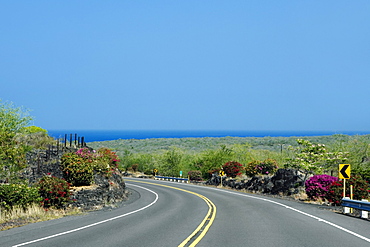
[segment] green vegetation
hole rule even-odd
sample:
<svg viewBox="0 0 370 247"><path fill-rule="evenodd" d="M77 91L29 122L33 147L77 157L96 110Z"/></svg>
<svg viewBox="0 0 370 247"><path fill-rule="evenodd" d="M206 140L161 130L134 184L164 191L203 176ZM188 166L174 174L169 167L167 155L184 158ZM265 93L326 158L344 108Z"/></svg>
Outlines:
<svg viewBox="0 0 370 247"><path fill-rule="evenodd" d="M126 171L137 171L152 175L154 168L158 170L158 175L173 176L179 177L180 171L194 180L208 179L213 172L219 172L222 168L229 177L264 175L272 174L280 167L297 169L308 175L338 175L338 164L343 163L351 164L352 176L349 183L354 185L356 193L362 198L368 197L370 174L370 135L355 136L341 135L306 137L266 137L178 138L166 138L139 140L120 140L88 143L89 147L96 150L85 148L64 155L61 160L62 168L66 181L49 176L43 177L35 187L26 186L26 181L21 181L19 174L27 165L25 155L29 150L45 148L50 144L56 143L54 139L47 135L47 131L37 126L29 126L32 119L24 108L16 107L11 103L5 103L0 100L0 183L0 209L2 215L8 215L20 209L24 211L42 201L45 208L62 208L70 199L68 182L74 185L90 185L93 181L93 175L98 174L110 177L117 167ZM324 190L326 199L336 203L341 195L339 191L341 181L328 182L326 178L318 178L309 184L313 198L320 198Z"/></svg>
<svg viewBox="0 0 370 247"><path fill-rule="evenodd" d="M246 175L250 176L251 177L257 175L266 175L273 174L277 171L278 167L276 160L272 159L267 159L263 161L258 160L254 160L248 163L245 167Z"/></svg>
<svg viewBox="0 0 370 247"><path fill-rule="evenodd" d="M21 107L16 107L12 102L3 102L0 98L0 222L2 230L32 222L61 217L72 212L74 215L75 211L70 210L57 212L51 209L52 213L47 213L40 202L52 201L43 205L48 207L52 206L59 207L63 204L63 199L58 198L63 197L68 198L69 191L61 190L60 184L66 183L63 181L56 181L56 183L45 183L46 179L42 179L39 184L32 187L28 185L28 181L22 180L19 175L27 165L26 157L26 153L34 149L46 149L47 145L57 143L53 138L47 135L47 131L37 126L29 126L32 120L28 110ZM45 187L46 184L50 185Z"/></svg>
<svg viewBox="0 0 370 247"><path fill-rule="evenodd" d="M25 209L35 203L40 203L41 199L37 188L30 187L24 184L4 184L0 186L0 196L1 200L0 203L0 208L4 210L9 213L13 207L18 206Z"/></svg>
<svg viewBox="0 0 370 247"><path fill-rule="evenodd" d="M341 152L334 150L334 152L329 152L325 144L314 144L309 141L301 139L297 139L298 147L292 149L294 153L293 157L288 159L285 166L292 168L297 169L304 173L306 177L310 174L321 174L324 172L332 171L337 168L336 166L341 163L345 162L347 159L348 152Z"/></svg>
<svg viewBox="0 0 370 247"><path fill-rule="evenodd" d="M211 170L219 168L227 162L236 161L248 167L250 162L260 162L270 159L275 161L274 166L299 169L308 174L325 173L336 176L338 172L338 164L343 162L351 164L353 173L362 174L365 179L370 180L370 135L352 136L337 134L329 136L295 137L229 137L213 138L209 137L201 138L164 138L137 140L135 139L88 143L92 148L107 147L116 151L121 158L122 169L130 170L133 164L137 164L137 170L150 174L155 167L161 175L178 174L180 170L186 172L197 170L202 171L202 178L207 178Z"/></svg>
<svg viewBox="0 0 370 247"><path fill-rule="evenodd" d="M338 164L345 163L351 164L352 178L362 182L356 184L355 191L363 197L368 197L370 174L370 135L355 136L337 135L327 136L305 137L246 137L198 138L171 138L136 140L120 140L101 142L92 142L87 145L96 148L105 146L117 151L122 161L121 169L128 171L139 171L152 175L153 169L157 169L159 175L174 176L179 176L179 172L187 173L192 180L209 179L212 173L219 172L222 167L228 177L237 177L240 173L239 167L242 166L242 175L250 177L257 175L271 175L279 168L291 168L299 170L305 175L305 180L313 175L317 175L306 184L309 197L314 200L326 200L336 204L343 193L338 188L343 185L336 180L331 180L326 177L338 176Z"/></svg>
<svg viewBox="0 0 370 247"><path fill-rule="evenodd" d="M11 103L7 102L3 102L0 100L0 162L0 180L5 181L12 181L17 179L16 173L26 167L25 155L27 151L27 146L21 143L16 140L16 135L22 133L22 129L28 125L33 118L29 116L28 111L20 107L16 107Z"/></svg>

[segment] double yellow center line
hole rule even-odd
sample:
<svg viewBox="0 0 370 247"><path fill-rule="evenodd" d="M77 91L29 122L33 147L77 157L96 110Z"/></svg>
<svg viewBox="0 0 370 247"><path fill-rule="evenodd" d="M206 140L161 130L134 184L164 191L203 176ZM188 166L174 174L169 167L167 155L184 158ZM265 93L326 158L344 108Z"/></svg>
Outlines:
<svg viewBox="0 0 370 247"><path fill-rule="evenodd" d="M213 223L214 220L216 216L216 207L213 202L206 197L200 194L187 190L171 186L154 183L148 182L139 181L135 180L125 179L127 181L150 184L152 185L165 187L181 191L195 195L203 199L207 204L209 208L207 213L205 217L197 228L178 246L181 247L193 247L197 245L205 235Z"/></svg>

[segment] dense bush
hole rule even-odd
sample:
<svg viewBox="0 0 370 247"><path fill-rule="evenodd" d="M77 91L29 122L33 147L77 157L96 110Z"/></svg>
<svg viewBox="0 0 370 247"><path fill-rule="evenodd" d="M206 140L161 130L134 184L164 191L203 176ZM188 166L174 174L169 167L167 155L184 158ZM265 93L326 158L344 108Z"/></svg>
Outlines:
<svg viewBox="0 0 370 247"><path fill-rule="evenodd" d="M272 174L276 172L278 168L278 166L276 160L270 159L266 159L260 164L256 167L256 170L261 174Z"/></svg>
<svg viewBox="0 0 370 247"><path fill-rule="evenodd" d="M347 179L346 184L346 192L345 196L350 198L350 187L352 184L353 188L353 199L356 200L366 199L369 198L369 193L370 191L368 182L363 179L360 175L354 175L349 179ZM341 199L344 197L343 192L343 182L341 179L340 181L336 181L331 184L330 189L328 192L327 196L327 200L333 204L334 205L340 205Z"/></svg>
<svg viewBox="0 0 370 247"><path fill-rule="evenodd" d="M243 169L243 165L235 161L231 161L226 163L222 166L223 170L229 178L230 177L235 178L235 177L240 175L242 174L241 171Z"/></svg>
<svg viewBox="0 0 370 247"><path fill-rule="evenodd" d="M327 175L315 175L306 180L305 184L305 188L307 196L311 199L318 200L316 199L322 198L320 199L325 199L328 197L328 193L330 190L331 185L339 179L336 177L331 176Z"/></svg>
<svg viewBox="0 0 370 247"><path fill-rule="evenodd" d="M97 157L101 162L99 163L103 164L104 163L108 165L107 170L111 170L113 168L117 168L118 166L118 162L120 162L120 161L116 153L107 148L99 148L97 151Z"/></svg>
<svg viewBox="0 0 370 247"><path fill-rule="evenodd" d="M70 190L70 184L63 179L58 178L53 176L45 176L41 178L37 184L37 186L39 189L39 193L42 198L42 202L41 203L43 207L47 208L52 207L59 208L63 208L67 203L71 201L70 195L71 197L72 193Z"/></svg>
<svg viewBox="0 0 370 247"><path fill-rule="evenodd" d="M70 183L75 186L90 185L93 181L94 170L93 169L93 159L87 159L75 153L67 153L62 156L61 161L61 167L63 174L64 178Z"/></svg>
<svg viewBox="0 0 370 247"><path fill-rule="evenodd" d="M7 211L11 211L14 206L19 206L25 209L29 206L34 203L39 203L41 199L38 192L38 189L33 187L28 187L27 185L21 184L4 184L0 185L0 205L1 209L3 209Z"/></svg>
<svg viewBox="0 0 370 247"><path fill-rule="evenodd" d="M263 161L255 160L248 163L245 168L246 174L248 176L254 176L258 174L266 175L275 173L277 171L278 167L276 160L272 159L266 159Z"/></svg>
<svg viewBox="0 0 370 247"><path fill-rule="evenodd" d="M343 181L339 180L332 183L328 192L327 195L326 199L333 205L339 205L341 204L341 200L343 197ZM348 196L349 198L349 193Z"/></svg>
<svg viewBox="0 0 370 247"><path fill-rule="evenodd" d="M191 171L188 172L189 179L194 181L198 181L202 180L202 175L201 171L195 170Z"/></svg>
<svg viewBox="0 0 370 247"><path fill-rule="evenodd" d="M259 160L254 160L250 162L245 166L246 175L252 177L258 174L256 167L263 162Z"/></svg>
<svg viewBox="0 0 370 247"><path fill-rule="evenodd" d="M74 186L89 185L93 184L94 174L102 175L109 178L118 166L119 159L116 153L106 148L102 148L97 151L86 148L82 148L77 151L72 153L68 153L63 155L61 161L61 166L65 179Z"/></svg>

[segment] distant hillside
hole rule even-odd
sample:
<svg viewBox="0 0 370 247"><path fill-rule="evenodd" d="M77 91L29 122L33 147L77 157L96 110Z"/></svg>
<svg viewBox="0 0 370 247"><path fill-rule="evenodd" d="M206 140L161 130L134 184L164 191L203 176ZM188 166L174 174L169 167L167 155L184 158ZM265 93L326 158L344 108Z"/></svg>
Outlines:
<svg viewBox="0 0 370 247"><path fill-rule="evenodd" d="M323 136L291 137L224 137L184 138L164 138L142 139L122 139L110 141L94 142L89 142L88 146L96 149L100 147L106 147L118 152L118 154L127 150L133 153L150 153L157 152L161 150L167 150L174 146L187 152L196 153L211 149L216 149L223 145L227 146L237 144L249 144L254 149L262 149L274 151L280 151L283 147L283 149L290 145L295 146L297 145L296 140L300 138L311 142L324 144L329 146L336 141L340 140L346 142L359 136L340 135L336 134L337 135ZM370 138L370 134L365 136Z"/></svg>

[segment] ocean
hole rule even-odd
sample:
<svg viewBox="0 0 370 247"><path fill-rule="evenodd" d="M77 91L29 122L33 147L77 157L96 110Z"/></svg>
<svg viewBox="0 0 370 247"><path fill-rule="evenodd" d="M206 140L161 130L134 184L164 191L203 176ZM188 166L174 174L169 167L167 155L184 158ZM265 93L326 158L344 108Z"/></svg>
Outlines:
<svg viewBox="0 0 370 247"><path fill-rule="evenodd" d="M215 131L217 130L48 130L49 135L57 139L59 138L64 139L66 134L69 141L71 133L74 140L75 136L84 137L85 142L108 141L122 139L139 139L162 138L178 138L193 137L197 138L208 137L224 137L228 136L233 137L269 137L312 136L321 136L337 134L354 135L361 135L370 134L370 131L303 131L245 131L223 130Z"/></svg>

